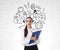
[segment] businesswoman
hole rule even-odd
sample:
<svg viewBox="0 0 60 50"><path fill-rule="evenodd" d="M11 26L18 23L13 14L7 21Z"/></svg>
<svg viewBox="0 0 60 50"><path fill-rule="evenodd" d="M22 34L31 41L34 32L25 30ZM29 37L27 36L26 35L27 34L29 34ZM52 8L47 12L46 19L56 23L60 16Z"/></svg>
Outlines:
<svg viewBox="0 0 60 50"><path fill-rule="evenodd" d="M36 41L36 36L32 37L32 32L36 31L36 30L33 26L32 28L33 19L31 17L27 17L25 21L24 21L26 24L22 32L24 33L22 33L24 37L23 38L22 43L24 46L24 50L38 50L38 48L37 44L39 44L39 40L40 42L39 37ZM29 44L29 43L30 40L34 40L36 42Z"/></svg>

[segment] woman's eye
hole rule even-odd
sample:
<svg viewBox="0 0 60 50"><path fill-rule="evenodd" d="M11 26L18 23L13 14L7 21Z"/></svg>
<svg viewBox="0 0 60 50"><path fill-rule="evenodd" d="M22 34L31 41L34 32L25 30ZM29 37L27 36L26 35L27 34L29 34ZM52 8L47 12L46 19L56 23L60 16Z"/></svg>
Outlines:
<svg viewBox="0 0 60 50"><path fill-rule="evenodd" d="M30 20L30 22L31 22L31 21Z"/></svg>

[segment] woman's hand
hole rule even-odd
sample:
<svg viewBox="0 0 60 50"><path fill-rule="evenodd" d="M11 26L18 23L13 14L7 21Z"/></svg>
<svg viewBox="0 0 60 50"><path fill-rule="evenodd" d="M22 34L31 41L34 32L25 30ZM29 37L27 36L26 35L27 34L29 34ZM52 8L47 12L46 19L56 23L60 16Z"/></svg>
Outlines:
<svg viewBox="0 0 60 50"><path fill-rule="evenodd" d="M32 37L31 36L31 40L37 41L36 40L36 36Z"/></svg>

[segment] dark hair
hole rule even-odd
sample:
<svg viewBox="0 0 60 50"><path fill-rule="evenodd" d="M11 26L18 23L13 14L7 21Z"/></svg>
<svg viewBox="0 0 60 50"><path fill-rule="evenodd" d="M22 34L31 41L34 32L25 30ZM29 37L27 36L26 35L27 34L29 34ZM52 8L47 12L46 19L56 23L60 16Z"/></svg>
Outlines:
<svg viewBox="0 0 60 50"><path fill-rule="evenodd" d="M24 30L24 37L26 37L28 33L27 24ZM27 18L31 18L32 20L33 23L33 19L31 17L27 17Z"/></svg>

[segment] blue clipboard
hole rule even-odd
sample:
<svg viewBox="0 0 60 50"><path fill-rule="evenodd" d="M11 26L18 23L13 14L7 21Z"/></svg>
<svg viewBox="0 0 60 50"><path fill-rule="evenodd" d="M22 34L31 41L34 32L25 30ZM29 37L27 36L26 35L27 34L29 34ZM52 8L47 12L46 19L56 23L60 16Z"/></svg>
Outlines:
<svg viewBox="0 0 60 50"><path fill-rule="evenodd" d="M36 34L36 39L38 39L41 32L41 30L34 32L32 32L32 36L33 38ZM30 40L29 43L30 44L36 42L34 40Z"/></svg>

